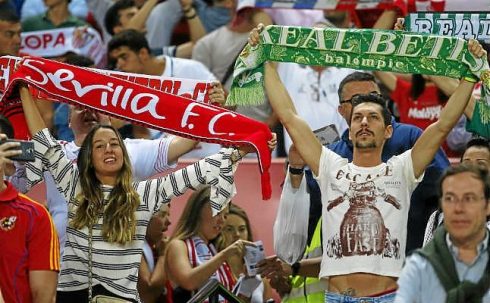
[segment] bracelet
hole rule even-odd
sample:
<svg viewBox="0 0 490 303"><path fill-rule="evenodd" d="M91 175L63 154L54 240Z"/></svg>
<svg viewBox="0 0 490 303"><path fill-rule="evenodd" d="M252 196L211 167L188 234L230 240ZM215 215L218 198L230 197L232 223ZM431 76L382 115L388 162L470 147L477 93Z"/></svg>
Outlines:
<svg viewBox="0 0 490 303"><path fill-rule="evenodd" d="M194 13L193 15L189 17L185 15L184 14L185 19L189 20L195 18L197 15L197 13Z"/></svg>
<svg viewBox="0 0 490 303"><path fill-rule="evenodd" d="M298 262L295 262L295 263L291 265L292 275L293 276L297 276L301 265L300 262L296 261Z"/></svg>
<svg viewBox="0 0 490 303"><path fill-rule="evenodd" d="M464 79L462 80L468 81L466 82L475 83L479 81L474 78L474 77L467 76L462 78Z"/></svg>
<svg viewBox="0 0 490 303"><path fill-rule="evenodd" d="M295 175L302 175L304 171L304 167L302 168L294 168L290 166L288 168L290 174Z"/></svg>

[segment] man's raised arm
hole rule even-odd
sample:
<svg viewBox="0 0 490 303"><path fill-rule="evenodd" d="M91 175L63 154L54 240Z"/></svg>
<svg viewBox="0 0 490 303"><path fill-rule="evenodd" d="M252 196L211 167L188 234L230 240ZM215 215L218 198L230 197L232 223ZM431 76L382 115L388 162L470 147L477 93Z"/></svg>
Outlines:
<svg viewBox="0 0 490 303"><path fill-rule="evenodd" d="M277 117L287 131L299 153L306 163L316 175L318 175L320 158L322 150L322 146L315 136L311 129L303 119L297 115L294 105L275 68L269 63L265 63L265 87L269 100L271 106ZM260 24L250 33L249 42L252 46L259 44L259 33L262 29L264 25Z"/></svg>
<svg viewBox="0 0 490 303"><path fill-rule="evenodd" d="M438 121L430 125L423 133L414 146L411 153L415 177L419 177L435 156L435 154L449 133L456 124L463 113L471 97L473 87L475 83L462 79L456 90L449 99L446 105L442 110ZM476 40L470 40L468 44L468 48L472 54L479 58L486 56L486 52ZM487 63L485 69L489 69Z"/></svg>

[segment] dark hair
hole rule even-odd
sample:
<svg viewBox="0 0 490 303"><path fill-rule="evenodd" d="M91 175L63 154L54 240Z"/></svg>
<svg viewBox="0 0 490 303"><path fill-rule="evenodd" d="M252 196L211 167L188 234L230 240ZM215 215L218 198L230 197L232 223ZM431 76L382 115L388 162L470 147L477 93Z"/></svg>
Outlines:
<svg viewBox="0 0 490 303"><path fill-rule="evenodd" d="M420 74L413 74L411 78L411 84L410 94L412 99L415 100L420 97L426 88L426 79ZM440 89L436 86L437 90L438 103L442 104L448 100L448 96Z"/></svg>
<svg viewBox="0 0 490 303"><path fill-rule="evenodd" d="M8 138L14 138L14 131L13 127L11 123L5 116L1 115L0 116L0 132L5 134Z"/></svg>
<svg viewBox="0 0 490 303"><path fill-rule="evenodd" d="M488 170L476 165L472 164L463 163L453 166L449 166L440 177L438 191L439 189L439 197L442 197L442 185L445 179L452 176L463 173L468 172L473 174L475 178L483 182L484 188L484 195L486 200L490 199L490 178Z"/></svg>
<svg viewBox="0 0 490 303"><path fill-rule="evenodd" d="M144 34L136 30L132 29L128 29L121 32L115 35L111 39L108 44L108 53L109 53L116 49L124 46L128 47L131 51L137 52L142 49L146 48L150 54L150 48L147 40Z"/></svg>
<svg viewBox="0 0 490 303"><path fill-rule="evenodd" d="M20 18L16 13L14 10L10 9L0 10L0 21L2 21L12 23L20 23Z"/></svg>
<svg viewBox="0 0 490 303"><path fill-rule="evenodd" d="M464 161L463 160L464 155L467 150L472 147L487 149L490 153L490 141L487 139L486 138L477 136L470 139L467 143L464 151L462 155L461 154L460 162Z"/></svg>
<svg viewBox="0 0 490 303"><path fill-rule="evenodd" d="M351 117L349 121L349 123L352 119L353 112L355 107L363 103L374 103L380 105L382 109L381 111L385 126L391 125L391 118L392 116L390 112L387 107L387 99L385 98L381 95L377 93L371 93L367 94L363 94L355 95L352 99L352 110Z"/></svg>
<svg viewBox="0 0 490 303"><path fill-rule="evenodd" d="M364 72L355 72L351 74L350 74L343 79L340 83L339 85L338 92L339 100L342 100L342 92L345 85L351 82L372 82L376 83L375 77L371 74Z"/></svg>
<svg viewBox="0 0 490 303"><path fill-rule="evenodd" d="M65 57L65 63L76 66L85 67L90 67L94 65L94 61L90 58L85 56L74 53L68 53Z"/></svg>
<svg viewBox="0 0 490 303"><path fill-rule="evenodd" d="M119 12L122 10L130 8L136 6L133 0L118 0L111 5L107 11L104 17L104 26L108 33L109 33L114 36L114 27L121 25Z"/></svg>

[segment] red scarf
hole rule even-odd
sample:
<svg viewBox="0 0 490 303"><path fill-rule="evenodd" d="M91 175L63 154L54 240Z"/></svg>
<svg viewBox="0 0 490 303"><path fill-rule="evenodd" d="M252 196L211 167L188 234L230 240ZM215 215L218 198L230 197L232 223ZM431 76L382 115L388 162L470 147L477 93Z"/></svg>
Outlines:
<svg viewBox="0 0 490 303"><path fill-rule="evenodd" d="M266 142L273 137L267 125L236 113L213 105L195 102L186 98L173 95L121 79L101 74L90 70L40 58L26 58L18 69L12 76L2 99L2 103L19 102L14 88L17 81L22 80L39 90L61 102L87 107L105 114L177 135L201 141L222 144L227 146L250 144L256 149L258 156L261 173L262 191L263 199L270 199L271 191L269 170L271 159L271 155Z"/></svg>

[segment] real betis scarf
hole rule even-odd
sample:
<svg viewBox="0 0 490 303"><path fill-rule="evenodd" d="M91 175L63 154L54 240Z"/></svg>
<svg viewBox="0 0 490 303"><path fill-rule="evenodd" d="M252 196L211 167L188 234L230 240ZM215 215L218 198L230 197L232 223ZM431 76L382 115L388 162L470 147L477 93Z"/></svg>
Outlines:
<svg viewBox="0 0 490 303"><path fill-rule="evenodd" d="M434 34L448 36L452 36L467 39L472 38L486 43L490 43L490 13L413 13L405 17L405 25L407 30L411 32Z"/></svg>
<svg viewBox="0 0 490 303"><path fill-rule="evenodd" d="M267 26L260 34L260 44L255 47L246 46L235 63L234 79L230 94L227 100L228 105L254 105L262 103L264 99L263 79L264 73L263 63L267 61L292 62L306 65L333 66L364 70L392 71L402 73L414 73L445 76L455 78L466 77L479 78L482 70L486 65L484 60L476 58L467 50L467 42L461 38L411 33L396 31L356 29L310 28L282 26ZM490 88L490 78L483 79L485 88Z"/></svg>
<svg viewBox="0 0 490 303"><path fill-rule="evenodd" d="M257 151L261 173L262 189L262 195L264 199L269 199L271 195L269 168L271 160L271 155L266 142L273 137L267 125L252 119L210 104L195 102L184 97L176 96L121 79L101 74L90 70L40 58L26 58L11 78L1 102L12 102L17 99L15 90L16 82L22 80L39 90L62 102L87 107L105 114L130 121L149 127L196 140L227 145L252 145Z"/></svg>

